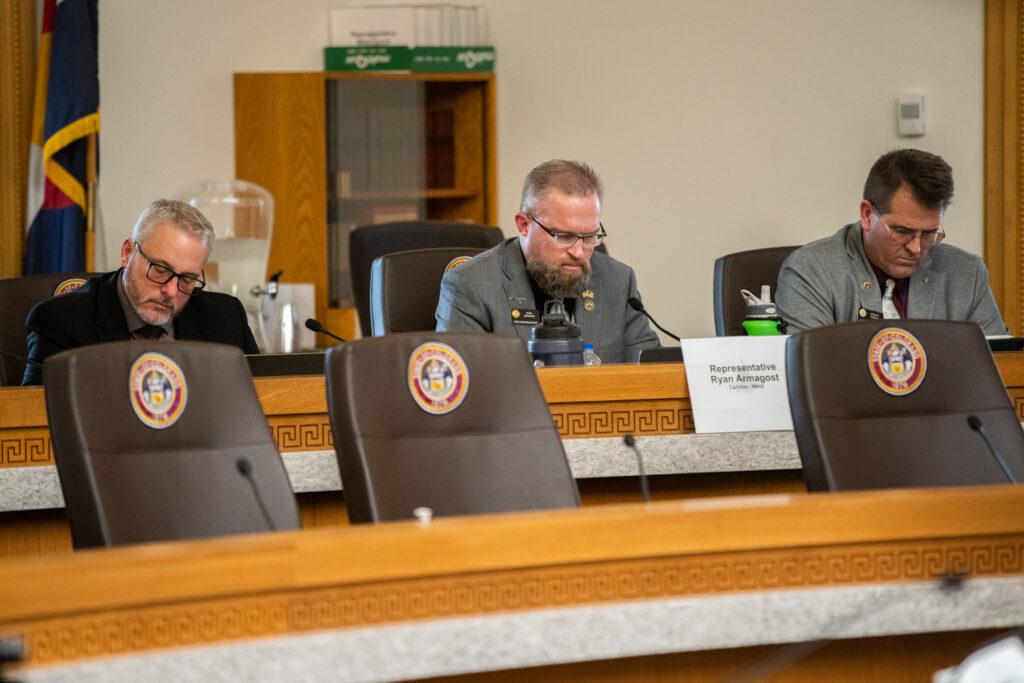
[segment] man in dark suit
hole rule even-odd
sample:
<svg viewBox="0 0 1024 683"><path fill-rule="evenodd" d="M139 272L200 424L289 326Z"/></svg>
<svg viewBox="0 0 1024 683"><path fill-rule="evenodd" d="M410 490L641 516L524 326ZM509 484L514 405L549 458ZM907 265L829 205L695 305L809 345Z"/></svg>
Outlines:
<svg viewBox="0 0 1024 683"><path fill-rule="evenodd" d="M92 279L76 291L41 302L30 311L26 323L28 329L27 344L29 358L22 384L40 384L42 379L41 363L50 355L73 348L98 343L136 339L167 340L196 340L236 345L246 353L258 352L244 309L237 299L226 294L206 292L203 271L214 243L214 231L206 217L192 206L176 200L158 200L145 209L121 249L121 269Z"/></svg>

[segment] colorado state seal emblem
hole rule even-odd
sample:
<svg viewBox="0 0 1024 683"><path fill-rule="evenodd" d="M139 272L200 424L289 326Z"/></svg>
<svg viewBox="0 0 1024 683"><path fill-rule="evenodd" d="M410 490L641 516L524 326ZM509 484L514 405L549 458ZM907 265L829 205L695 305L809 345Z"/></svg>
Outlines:
<svg viewBox="0 0 1024 683"><path fill-rule="evenodd" d="M85 278L69 278L60 282L56 287L52 295L54 297L69 293L76 290L86 283Z"/></svg>
<svg viewBox="0 0 1024 683"><path fill-rule="evenodd" d="M458 408L465 398L469 383L469 374L465 362L455 349L448 345L438 342L427 342L415 348L410 357L408 367L408 380L410 392L414 400L424 411L436 415L446 414Z"/></svg>
<svg viewBox="0 0 1024 683"><path fill-rule="evenodd" d="M137 358L130 369L129 378L130 399L134 410L139 419L147 426L156 429L163 429L171 426L182 416L187 403L187 385L180 367L171 359L165 355L148 351Z"/></svg>
<svg viewBox="0 0 1024 683"><path fill-rule="evenodd" d="M883 329L876 333L869 344L868 353L868 363L870 374L878 386L884 391L895 396L905 396L919 388L926 374L927 360L925 352L919 341L911 334L899 328L890 327Z"/></svg>
<svg viewBox="0 0 1024 683"><path fill-rule="evenodd" d="M463 256L458 256L452 259L444 268L444 272L447 272L462 264L466 262L473 257L465 255Z"/></svg>

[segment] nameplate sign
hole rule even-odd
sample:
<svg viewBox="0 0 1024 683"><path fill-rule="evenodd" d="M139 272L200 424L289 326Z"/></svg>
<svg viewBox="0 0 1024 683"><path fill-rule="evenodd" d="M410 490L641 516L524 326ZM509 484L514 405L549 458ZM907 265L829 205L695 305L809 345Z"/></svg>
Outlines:
<svg viewBox="0 0 1024 683"><path fill-rule="evenodd" d="M793 430L789 405L785 365L785 349L787 336L738 336L682 340L687 382L697 433Z"/></svg>

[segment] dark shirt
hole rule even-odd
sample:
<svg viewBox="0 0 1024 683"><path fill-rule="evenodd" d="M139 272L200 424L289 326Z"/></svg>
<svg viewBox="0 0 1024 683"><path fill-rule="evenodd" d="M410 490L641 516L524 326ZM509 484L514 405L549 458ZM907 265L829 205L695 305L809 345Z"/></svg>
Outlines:
<svg viewBox="0 0 1024 683"><path fill-rule="evenodd" d="M887 274L872 263L869 262L876 277L883 296L886 288L886 280L891 279L895 282L893 293L893 303L901 319L907 319L907 315L909 295L909 278L896 279Z"/></svg>

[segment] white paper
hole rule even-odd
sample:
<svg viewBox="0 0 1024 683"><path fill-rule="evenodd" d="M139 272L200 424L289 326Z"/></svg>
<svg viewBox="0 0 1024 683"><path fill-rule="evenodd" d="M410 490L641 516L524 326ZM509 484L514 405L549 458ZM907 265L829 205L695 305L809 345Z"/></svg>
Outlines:
<svg viewBox="0 0 1024 683"><path fill-rule="evenodd" d="M686 376L697 433L793 430L789 404L785 364L785 347L788 336L737 336L682 340Z"/></svg>

